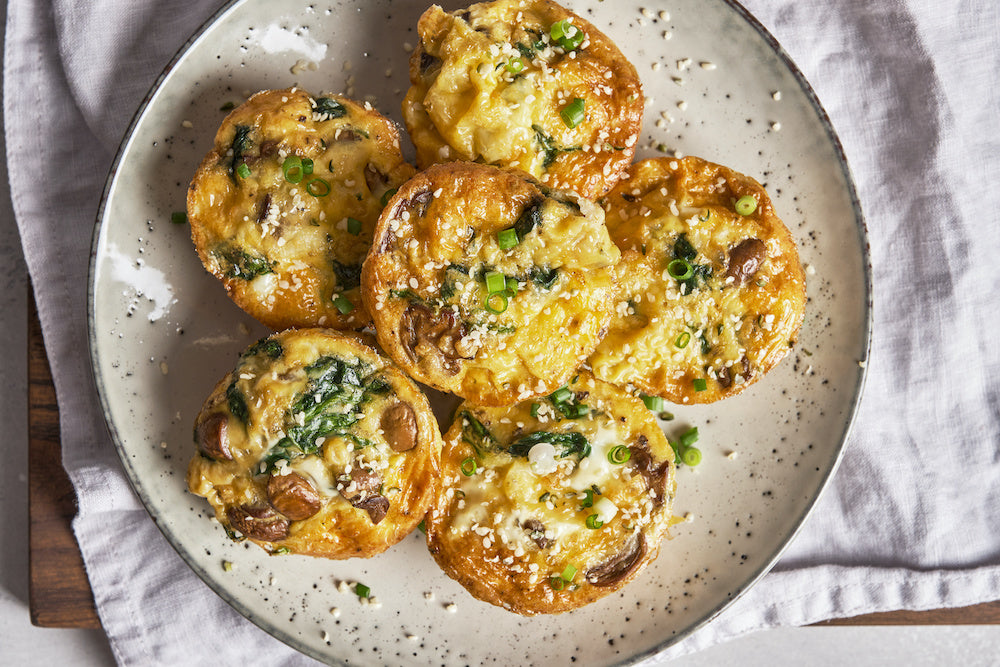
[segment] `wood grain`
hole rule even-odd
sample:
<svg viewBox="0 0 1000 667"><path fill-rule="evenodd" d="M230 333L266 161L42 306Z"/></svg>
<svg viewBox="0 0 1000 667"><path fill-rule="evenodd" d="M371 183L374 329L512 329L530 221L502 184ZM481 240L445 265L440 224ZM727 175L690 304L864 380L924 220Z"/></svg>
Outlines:
<svg viewBox="0 0 1000 667"><path fill-rule="evenodd" d="M28 331L28 414L29 532L29 605L31 621L35 626L69 628L101 628L81 554L71 528L71 522L77 511L75 492L62 466L58 406L33 298L29 298Z"/></svg>
<svg viewBox="0 0 1000 667"><path fill-rule="evenodd" d="M29 430L30 610L32 622L38 626L71 628L99 628L100 624L82 560L70 523L76 512L76 496L62 466L59 436L59 416L54 389L33 299L29 296L28 368L29 384L28 418ZM965 607L922 611L896 611L829 620L814 625L821 627L836 626L1000 624L1000 601Z"/></svg>

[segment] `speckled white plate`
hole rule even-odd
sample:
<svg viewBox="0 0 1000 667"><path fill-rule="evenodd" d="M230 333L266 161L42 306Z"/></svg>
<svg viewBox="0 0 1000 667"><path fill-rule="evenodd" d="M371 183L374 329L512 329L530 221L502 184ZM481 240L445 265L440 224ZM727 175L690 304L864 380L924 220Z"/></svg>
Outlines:
<svg viewBox="0 0 1000 667"><path fill-rule="evenodd" d="M367 99L396 120L407 82L408 52L424 2L356 0L246 0L228 5L188 42L154 87L130 129L109 179L95 235L90 308L93 365L109 427L128 475L151 515L183 558L220 595L261 628L310 656L332 663L497 664L622 663L652 655L710 620L766 571L801 525L838 463L861 390L870 332L869 264L865 229L847 166L831 126L810 88L773 39L739 6L726 0L578 0L566 3L614 38L640 71L649 100L640 158L666 148L725 164L762 180L795 237L808 272L809 304L798 346L778 368L739 397L708 407L676 408L668 433L699 426L704 460L698 468L680 470L676 513L691 520L676 527L656 562L626 589L577 612L528 620L479 602L440 572L417 533L376 559L329 562L296 556L268 557L262 550L231 542L210 516L206 502L186 492L184 469L193 452L192 423L202 401L244 347L266 332L229 302L220 284L201 268L185 225L171 224L171 212L184 210L186 185L212 140L226 103L241 103L252 91L298 84L315 93L333 91ZM353 594L336 591L338 580L359 580L369 586L381 605L362 605Z"/></svg>

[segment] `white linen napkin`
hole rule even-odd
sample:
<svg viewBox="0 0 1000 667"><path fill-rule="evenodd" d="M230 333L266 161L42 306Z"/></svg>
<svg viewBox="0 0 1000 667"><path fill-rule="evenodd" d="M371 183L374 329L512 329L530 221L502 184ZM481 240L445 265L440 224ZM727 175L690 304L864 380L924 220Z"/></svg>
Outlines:
<svg viewBox="0 0 1000 667"><path fill-rule="evenodd" d="M865 0L746 0L745 6L775 35L812 84L839 133L854 174L870 232L875 295L874 336L867 387L843 464L822 500L772 572L713 622L650 663L766 627L797 625L866 612L960 606L1000 598L1000 435L1000 356L992 342L1000 329L996 290L1000 287L1000 55L995 44L1000 28L1000 5L992 0L940 4L910 0L874 4ZM86 288L93 221L108 168L128 123L152 81L186 38L220 6L218 0L193 0L182 5L146 0L19 0L8 5L4 81L4 113L12 200L36 297L59 400L64 461L81 501L75 525L102 621L121 664L255 663L280 665L312 662L245 621L196 577L166 543L131 491L106 432L92 384L87 349Z"/></svg>

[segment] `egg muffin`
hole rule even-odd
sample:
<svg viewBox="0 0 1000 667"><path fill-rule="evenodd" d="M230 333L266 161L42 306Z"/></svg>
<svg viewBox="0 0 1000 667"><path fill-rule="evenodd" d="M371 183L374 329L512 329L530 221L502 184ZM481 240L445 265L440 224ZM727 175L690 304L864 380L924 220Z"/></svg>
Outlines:
<svg viewBox="0 0 1000 667"><path fill-rule="evenodd" d="M610 234L623 253L617 268L616 312L608 334L589 361L596 377L678 403L707 403L740 393L774 367L793 346L803 318L806 299L804 275L793 238L776 213L764 188L750 177L693 156L682 159L659 158L639 162L630 169L629 176L603 200Z"/></svg>
<svg viewBox="0 0 1000 667"><path fill-rule="evenodd" d="M511 407L480 407L467 402L459 407L442 450L442 476L435 500L425 522L428 547L442 569L479 599L523 615L562 612L582 606L620 589L655 559L670 523L675 487L674 453L656 420L640 400L613 386L583 373L545 399L523 402Z"/></svg>
<svg viewBox="0 0 1000 667"><path fill-rule="evenodd" d="M256 343L243 353L234 369L217 384L195 421L194 436L197 452L190 463L187 476L190 491L209 500L216 517L234 539L249 539L272 553L292 553L331 558L368 557L384 551L410 533L423 518L431 502L439 470L441 436L426 397L406 375L357 336L321 329L301 329L275 334Z"/></svg>
<svg viewBox="0 0 1000 667"><path fill-rule="evenodd" d="M321 326L339 329L357 329L371 322L360 297L359 275L385 195L411 176L415 169L402 159L396 126L367 104L362 105L337 95L314 97L301 89L260 91L228 115L217 132L214 145L197 170L187 194L187 210L193 242L206 269L221 280L233 302L269 328Z"/></svg>
<svg viewBox="0 0 1000 667"><path fill-rule="evenodd" d="M644 100L637 72L612 41L588 22L549 0L494 0L448 14L435 4L418 21L419 44L410 57L410 87L402 106L404 122L417 150L417 163L421 168L444 161L467 160L520 168L553 187L572 190L590 199L605 193L619 180L633 157L641 128Z"/></svg>
<svg viewBox="0 0 1000 667"><path fill-rule="evenodd" d="M542 186L522 172L477 164L459 162L433 166L404 184L389 202L376 227L373 247L362 270L363 295L383 350L416 380L484 405L504 405L551 392L568 380L575 369L590 355L607 329L613 303L611 269L620 256L603 223L603 211L591 202Z"/></svg>

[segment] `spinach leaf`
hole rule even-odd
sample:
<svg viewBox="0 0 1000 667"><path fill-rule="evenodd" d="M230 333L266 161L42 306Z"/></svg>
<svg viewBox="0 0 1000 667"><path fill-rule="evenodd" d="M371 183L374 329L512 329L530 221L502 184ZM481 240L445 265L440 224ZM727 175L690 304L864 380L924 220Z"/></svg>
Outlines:
<svg viewBox="0 0 1000 667"><path fill-rule="evenodd" d="M533 446L542 442L550 444L558 450L558 458L564 458L574 455L581 459L591 455L591 445L584 435L578 432L571 432L557 433L542 431L537 431L524 436L508 446L507 452L514 456L525 457Z"/></svg>
<svg viewBox="0 0 1000 667"><path fill-rule="evenodd" d="M214 253L220 261L221 267L225 276L231 278L240 278L249 281L259 275L272 273L274 264L262 255L255 254L236 246L228 245L215 250Z"/></svg>
<svg viewBox="0 0 1000 667"><path fill-rule="evenodd" d="M344 264L336 260L331 260L332 269L336 277L338 288L345 290L352 289L360 285L361 265L352 265Z"/></svg>
<svg viewBox="0 0 1000 667"><path fill-rule="evenodd" d="M676 258L682 259L689 261L693 260L698 254L686 237L686 232L679 235L674 244L673 251L673 256Z"/></svg>
<svg viewBox="0 0 1000 667"><path fill-rule="evenodd" d="M546 290L550 290L554 285L558 279L559 275L558 269L554 268L547 268L535 266L528 271L528 278L540 287Z"/></svg>
<svg viewBox="0 0 1000 667"><path fill-rule="evenodd" d="M242 392L238 389L234 380L227 389L226 394L229 411L243 423L248 426L250 422L249 416L249 412L245 397Z"/></svg>
<svg viewBox="0 0 1000 667"><path fill-rule="evenodd" d="M481 457L495 446L496 440L490 431L477 419L468 411L464 411L460 414L463 421L462 440L471 446L476 451L477 455Z"/></svg>
<svg viewBox="0 0 1000 667"><path fill-rule="evenodd" d="M337 101L330 98L323 97L315 99L315 105L313 109L315 113L324 114L330 119L339 118L347 115L347 111L345 107Z"/></svg>
<svg viewBox="0 0 1000 667"><path fill-rule="evenodd" d="M526 207L513 227L517 234L519 240L523 240L525 236L542 222L541 206L544 200L540 198L536 198Z"/></svg>
<svg viewBox="0 0 1000 667"><path fill-rule="evenodd" d="M241 125L237 125L235 129L235 133L233 141L231 145L232 157L230 163L229 170L231 178L236 179L236 170L250 147L251 141L249 136L253 126Z"/></svg>
<svg viewBox="0 0 1000 667"><path fill-rule="evenodd" d="M544 154L543 168L547 168L553 164L557 158L560 152L571 152L581 150L581 146L565 147L559 146L552 137L548 136L542 127L536 124L532 124L531 128L535 133L535 138L540 147L540 151Z"/></svg>
<svg viewBox="0 0 1000 667"><path fill-rule="evenodd" d="M283 353L283 347L279 340L268 338L263 338L256 343L241 355L241 359L246 359L262 353L273 360L279 358Z"/></svg>

